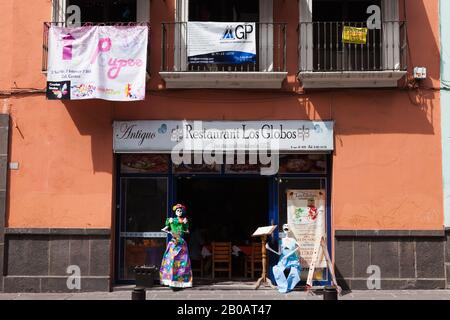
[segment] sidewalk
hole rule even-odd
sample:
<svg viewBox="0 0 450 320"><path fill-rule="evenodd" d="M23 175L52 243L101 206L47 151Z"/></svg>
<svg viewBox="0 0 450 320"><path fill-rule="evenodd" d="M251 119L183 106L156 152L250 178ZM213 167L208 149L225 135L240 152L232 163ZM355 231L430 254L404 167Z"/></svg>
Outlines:
<svg viewBox="0 0 450 320"><path fill-rule="evenodd" d="M167 288L162 289L147 290L147 300L253 300L324 300L321 294L314 295L300 291L296 291L286 294L281 294L274 290L210 290L186 289L178 292L174 292ZM353 291L340 296L338 300L440 300L450 300L450 290L389 290L371 291L365 290L363 291ZM131 291L126 290L111 292L77 293L0 293L0 300L131 300Z"/></svg>

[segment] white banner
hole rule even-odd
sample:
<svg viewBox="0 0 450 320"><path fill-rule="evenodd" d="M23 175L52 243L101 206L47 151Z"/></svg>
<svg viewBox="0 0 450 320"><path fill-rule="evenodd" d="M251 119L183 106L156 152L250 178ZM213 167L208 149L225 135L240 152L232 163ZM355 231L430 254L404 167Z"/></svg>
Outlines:
<svg viewBox="0 0 450 320"><path fill-rule="evenodd" d="M256 63L256 28L255 23L223 22L187 22L187 33L188 41L187 50L188 62L195 64L233 64Z"/></svg>
<svg viewBox="0 0 450 320"><path fill-rule="evenodd" d="M287 208L288 222L289 226L300 246L300 255L301 263L304 268L308 268L311 262L312 257L315 245L320 240L322 236L326 238L325 222L326 218L325 216L326 200L324 190L287 190ZM326 261L321 254L320 261L316 264L316 268L326 268Z"/></svg>
<svg viewBox="0 0 450 320"><path fill-rule="evenodd" d="M116 101L132 101L145 99L146 69L148 34L148 26L90 26L70 28L51 26L49 30L47 86L47 99L79 100L95 98Z"/></svg>
<svg viewBox="0 0 450 320"><path fill-rule="evenodd" d="M299 120L261 121L199 121L156 120L152 121L114 121L114 138L113 145L115 153L158 152L172 152L176 146L178 150L190 151L221 150L235 150L256 151L266 148L271 150L275 148L280 151L313 151L317 152L333 150L333 121L303 121Z"/></svg>

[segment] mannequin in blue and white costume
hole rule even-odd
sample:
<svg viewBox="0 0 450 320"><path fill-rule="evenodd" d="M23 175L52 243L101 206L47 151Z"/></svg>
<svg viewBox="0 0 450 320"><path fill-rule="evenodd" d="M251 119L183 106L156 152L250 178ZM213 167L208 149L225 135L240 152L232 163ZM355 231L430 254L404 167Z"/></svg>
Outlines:
<svg viewBox="0 0 450 320"><path fill-rule="evenodd" d="M293 290L300 280L300 276L302 268L299 259L297 252L300 246L297 241L293 238L288 237L289 228L287 224L283 225L283 230L287 237L281 239L281 243L280 252L277 252L270 248L268 244L266 244L266 248L272 252L280 256L279 261L273 268L273 273L280 293L286 293Z"/></svg>

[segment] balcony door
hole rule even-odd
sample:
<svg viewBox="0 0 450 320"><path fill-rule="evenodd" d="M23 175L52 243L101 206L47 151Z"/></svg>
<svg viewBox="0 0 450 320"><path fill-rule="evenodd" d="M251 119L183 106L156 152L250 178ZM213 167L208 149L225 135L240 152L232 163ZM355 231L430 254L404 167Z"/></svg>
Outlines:
<svg viewBox="0 0 450 320"><path fill-rule="evenodd" d="M251 22L259 23L259 0L189 0L189 22ZM212 64L188 63L188 71L258 71L258 54L256 58L256 63L226 64ZM256 46L259 47L259 26L257 23L256 32Z"/></svg>
<svg viewBox="0 0 450 320"><path fill-rule="evenodd" d="M404 49L404 40L406 32L405 22L399 20L399 0L300 0L300 71L307 71L331 72L336 71L401 71L405 65L401 54ZM367 13L368 6L377 5L381 11L381 29L367 29L366 44L343 43L342 38L343 26L361 28L367 28L367 21L372 13Z"/></svg>
<svg viewBox="0 0 450 320"><path fill-rule="evenodd" d="M176 0L176 19L177 23L174 30L174 71L258 71L269 72L274 71L274 35L273 12L273 0ZM228 22L255 22L258 24L257 31L257 47L258 49L256 66L244 66L244 68L234 69L227 66L200 66L188 64L186 54L187 38L186 21L205 21Z"/></svg>
<svg viewBox="0 0 450 320"><path fill-rule="evenodd" d="M313 0L313 28L313 71L373 71L382 70L382 52L381 29L374 29L368 30L366 44L349 44L343 42L342 35L344 26L360 28L366 28L368 19L367 8L374 4L381 8L381 0L342 0L338 1L324 0Z"/></svg>

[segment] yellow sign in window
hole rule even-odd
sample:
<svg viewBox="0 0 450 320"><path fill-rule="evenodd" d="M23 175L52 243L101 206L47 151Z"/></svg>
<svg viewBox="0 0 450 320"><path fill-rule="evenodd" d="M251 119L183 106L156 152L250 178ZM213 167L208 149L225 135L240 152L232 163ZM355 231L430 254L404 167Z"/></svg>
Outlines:
<svg viewBox="0 0 450 320"><path fill-rule="evenodd" d="M344 26L342 36L343 43L358 44L366 44L367 40L367 35L368 29L366 28L359 28L347 26Z"/></svg>

